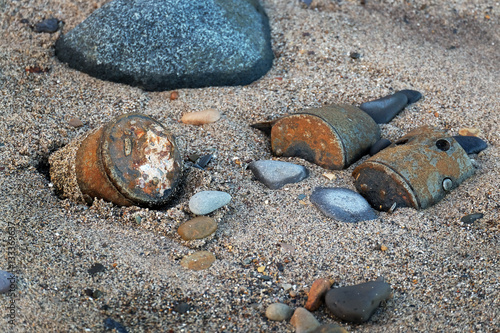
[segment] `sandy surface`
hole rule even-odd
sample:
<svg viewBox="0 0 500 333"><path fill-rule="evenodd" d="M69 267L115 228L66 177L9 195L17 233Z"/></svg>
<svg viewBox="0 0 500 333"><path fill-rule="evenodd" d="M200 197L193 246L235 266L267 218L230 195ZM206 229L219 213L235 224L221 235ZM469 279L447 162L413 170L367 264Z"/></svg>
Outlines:
<svg viewBox="0 0 500 333"><path fill-rule="evenodd" d="M179 99L170 101L170 92L147 92L123 85L100 81L62 65L53 55L53 46L59 34L35 34L21 19L34 23L51 16L64 20L66 33L105 1L29 0L0 2L0 226L2 234L0 269L8 269L7 243L9 226L15 229L15 273L19 277L14 325L7 323L9 297L1 296L0 325L2 331L37 332L102 332L108 316L121 323L131 332L294 332L289 322L269 322L263 314L269 304L279 301L295 307L304 305L308 289L316 277L332 278L337 286L357 284L383 276L392 286L395 295L365 324L355 325L338 321L323 307L313 314L323 323L336 322L352 332L498 332L500 328L499 210L500 104L500 7L497 1L475 0L365 1L317 1L313 9L305 9L295 1L263 0L271 23L275 63L268 75L248 86L179 90ZM248 124L299 110L334 103L358 104L407 88L419 90L425 97L382 128L383 136L392 140L423 124L444 128L454 135L463 127L477 128L490 147L474 158L477 173L435 206L425 210L397 209L394 214L379 213L379 219L350 225L326 218L307 200L315 186L353 187L352 171L358 163L344 171L335 171L336 179L329 181L320 167L298 159L282 159L306 166L312 173L308 179L280 190L270 190L254 180L246 168L248 161L271 158L269 139ZM118 208L99 201L90 207L57 198L46 174L48 154L117 115L133 111L143 112L166 124L179 139L184 155L214 153L208 172L192 171L183 192L171 209L155 211L137 208ZM186 204L190 196L201 190L223 190L234 196L230 205L212 214L220 224L213 238L188 244L175 233L178 226L191 217ZM211 251L218 258L210 269L194 273L179 266L180 259L198 249ZM184 112L207 109L216 107L223 115L219 122L195 128L178 122ZM462 216L476 212L484 213L484 218L468 226L459 222ZM86 271L95 263L101 263L107 270L92 276ZM182 315L173 310L181 301L189 304L192 310ZM74 129L67 122L77 116L86 126ZM45 73L27 73L29 65L49 70ZM85 295L86 288L103 293L95 299ZM262 265L270 279L266 282L256 270ZM296 296L283 289L282 284L291 284ZM358 60L349 58L351 51L362 54ZM306 194L305 205L296 197Z"/></svg>

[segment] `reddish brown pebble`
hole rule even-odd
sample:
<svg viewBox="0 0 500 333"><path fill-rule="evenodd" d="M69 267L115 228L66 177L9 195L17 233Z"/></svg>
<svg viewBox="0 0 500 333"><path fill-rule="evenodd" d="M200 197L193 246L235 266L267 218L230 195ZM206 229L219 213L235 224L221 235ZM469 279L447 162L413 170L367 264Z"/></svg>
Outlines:
<svg viewBox="0 0 500 333"><path fill-rule="evenodd" d="M68 123L69 125L76 128L84 126L84 123L78 118L73 118L68 121Z"/></svg>
<svg viewBox="0 0 500 333"><path fill-rule="evenodd" d="M321 305L323 303L324 297L326 293L330 288L332 284L330 280L324 278L320 278L315 281L311 287L305 307L308 311L314 311L318 309Z"/></svg>
<svg viewBox="0 0 500 333"><path fill-rule="evenodd" d="M176 91L172 91L170 94L170 100L175 100L179 98L179 93Z"/></svg>
<svg viewBox="0 0 500 333"><path fill-rule="evenodd" d="M197 125L201 125L215 122L220 119L220 112L214 109L206 109L206 110L195 112L191 112L187 113L182 116L181 121L182 122L186 124Z"/></svg>
<svg viewBox="0 0 500 333"><path fill-rule="evenodd" d="M217 222L212 218L204 216L199 216L184 223L178 228L178 232L182 239L186 240L201 239L207 237L215 232L217 228Z"/></svg>
<svg viewBox="0 0 500 333"><path fill-rule="evenodd" d="M207 251L199 251L187 256L182 259L180 263L183 267L188 269L197 271L209 268L212 265L216 258L213 254Z"/></svg>

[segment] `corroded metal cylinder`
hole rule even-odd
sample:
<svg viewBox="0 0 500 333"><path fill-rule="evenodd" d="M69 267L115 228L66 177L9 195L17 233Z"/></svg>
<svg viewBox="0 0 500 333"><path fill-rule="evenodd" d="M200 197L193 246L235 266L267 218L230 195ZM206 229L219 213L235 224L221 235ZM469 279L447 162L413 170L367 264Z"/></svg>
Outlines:
<svg viewBox="0 0 500 333"><path fill-rule="evenodd" d="M171 198L182 176L182 161L174 138L171 134L162 124L147 116L139 113L121 115L106 125L91 132L84 138L78 139L54 154L49 160L51 167L51 180L62 196L89 203L95 198L103 199L121 206L139 205L144 206L159 206L167 203Z"/></svg>
<svg viewBox="0 0 500 333"><path fill-rule="evenodd" d="M453 137L446 135L444 131L425 126L412 131L387 148L381 151L358 166L353 172L356 188L371 204L374 208L384 211L390 210L394 204L398 207L412 207L418 209L424 209L438 202L450 191L455 188L474 173L474 168L468 156L462 147L457 143Z"/></svg>
<svg viewBox="0 0 500 333"><path fill-rule="evenodd" d="M380 128L371 117L359 108L351 105L331 105L319 108L306 109L299 113L287 116L280 119L274 124L271 130L271 144L273 153L278 156L299 157L328 169L344 169L366 154L369 149L380 137Z"/></svg>

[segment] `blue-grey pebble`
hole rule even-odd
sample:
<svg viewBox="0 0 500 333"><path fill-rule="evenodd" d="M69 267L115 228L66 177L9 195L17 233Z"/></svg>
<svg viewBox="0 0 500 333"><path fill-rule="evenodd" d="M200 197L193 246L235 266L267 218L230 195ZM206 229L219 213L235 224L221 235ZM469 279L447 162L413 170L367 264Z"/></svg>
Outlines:
<svg viewBox="0 0 500 333"><path fill-rule="evenodd" d="M477 137L471 136L453 136L453 137L461 146L466 152L468 154L476 154L487 148L487 143L483 140Z"/></svg>
<svg viewBox="0 0 500 333"><path fill-rule="evenodd" d="M56 32L59 28L59 20L55 18L48 18L50 19L46 19L39 22L34 25L33 30L38 33L43 33L41 32L48 33L52 33Z"/></svg>
<svg viewBox="0 0 500 333"><path fill-rule="evenodd" d="M202 191L192 196L189 201L189 207L192 213L199 215L205 215L210 213L226 205L231 201L231 197L228 193L220 191Z"/></svg>
<svg viewBox="0 0 500 333"><path fill-rule="evenodd" d="M397 92L405 94L408 100L408 104L412 104L416 102L422 98L422 94L419 91L406 89L405 90L401 90Z"/></svg>
<svg viewBox="0 0 500 333"><path fill-rule="evenodd" d="M71 67L101 79L138 86L146 90L156 91L213 86L246 85L260 78L271 68L273 59L268 18L258 0L192 0L188 1L166 0L115 0L107 3L92 13L87 19L56 41L55 50L56 56Z"/></svg>
<svg viewBox="0 0 500 333"><path fill-rule="evenodd" d="M277 321L282 321L290 319L292 315L294 310L289 306L285 304L281 303L274 303L270 305L269 305L265 313L266 317L270 320Z"/></svg>
<svg viewBox="0 0 500 333"><path fill-rule="evenodd" d="M0 270L0 294L3 294L9 292L11 284L16 282L15 279L14 275L9 272Z"/></svg>
<svg viewBox="0 0 500 333"><path fill-rule="evenodd" d="M360 108L373 118L375 122L379 124L383 124L387 123L403 110L408 103L408 98L404 93L396 92L395 94L388 96L372 101L366 102L360 105Z"/></svg>
<svg viewBox="0 0 500 333"><path fill-rule="evenodd" d="M307 169L303 166L287 162L268 160L258 160L260 161L255 161L249 164L249 168L257 179L271 189L278 189L289 183L296 183L308 177L309 173Z"/></svg>
<svg viewBox="0 0 500 333"><path fill-rule="evenodd" d="M376 142L372 147L371 145L369 152L370 156L372 156L391 145L391 141L385 138L382 138Z"/></svg>
<svg viewBox="0 0 500 333"><path fill-rule="evenodd" d="M330 289L325 296L325 303L333 315L343 320L356 323L362 323L368 321L369 319L379 306L381 302L390 298L392 293L390 284L380 280L354 285Z"/></svg>
<svg viewBox="0 0 500 333"><path fill-rule="evenodd" d="M466 215L461 218L461 222L467 224L473 224L475 221L484 217L484 214L480 213L475 213L467 215Z"/></svg>
<svg viewBox="0 0 500 333"><path fill-rule="evenodd" d="M317 206L320 211L327 216L343 222L357 222L376 219L377 217L375 212L363 196L356 192L345 188L334 188L316 187L310 197L310 201Z"/></svg>

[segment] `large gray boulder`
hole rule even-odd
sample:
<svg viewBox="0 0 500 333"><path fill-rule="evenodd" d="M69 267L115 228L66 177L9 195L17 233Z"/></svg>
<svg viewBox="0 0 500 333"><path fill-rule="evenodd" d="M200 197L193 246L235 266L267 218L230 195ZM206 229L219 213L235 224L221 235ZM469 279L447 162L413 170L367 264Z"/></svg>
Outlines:
<svg viewBox="0 0 500 333"><path fill-rule="evenodd" d="M55 47L56 56L71 67L101 79L113 81L141 87L146 90L169 90L179 88L249 84L264 75L272 66L273 54L270 41L270 32L268 19L258 0L114 0L104 5L93 13L83 22L58 40Z"/></svg>

